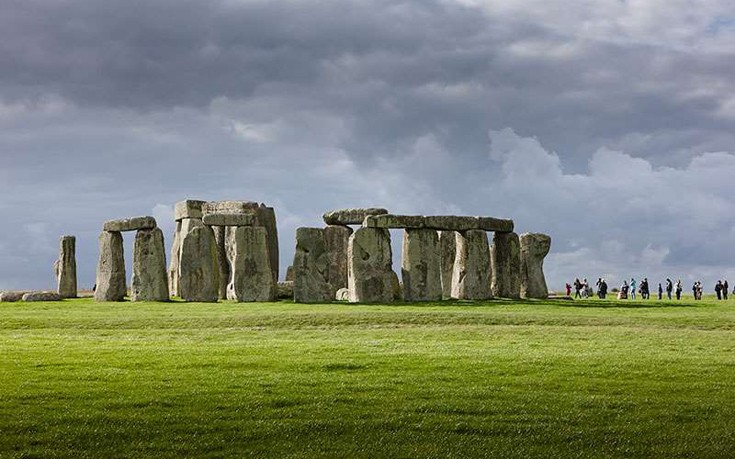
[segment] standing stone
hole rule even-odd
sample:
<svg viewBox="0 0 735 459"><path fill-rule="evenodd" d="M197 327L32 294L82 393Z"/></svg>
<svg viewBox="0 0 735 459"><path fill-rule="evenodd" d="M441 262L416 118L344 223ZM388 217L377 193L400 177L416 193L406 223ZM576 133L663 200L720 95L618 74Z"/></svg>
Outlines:
<svg viewBox="0 0 735 459"><path fill-rule="evenodd" d="M393 278L395 274L392 269L392 254L389 231L385 229L363 227L355 231L350 237L348 245L348 285L350 302L381 303L393 302Z"/></svg>
<svg viewBox="0 0 735 459"><path fill-rule="evenodd" d="M214 235L211 227L197 226L190 230L182 239L179 279L179 296L186 301L209 302L216 302L219 297L219 270L217 258L217 249Z"/></svg>
<svg viewBox="0 0 735 459"><path fill-rule="evenodd" d="M442 299L450 299L452 296L452 281L454 269L454 265L456 254L456 243L457 233L454 231L439 231L440 257L441 280L442 290Z"/></svg>
<svg viewBox="0 0 735 459"><path fill-rule="evenodd" d="M432 229L405 229L403 238L401 267L403 283L403 297L405 301L437 301L442 299L440 255L440 246L437 231Z"/></svg>
<svg viewBox="0 0 735 459"><path fill-rule="evenodd" d="M550 249L551 240L550 236L539 233L524 233L519 237L520 245L520 269L521 273L520 290L520 296L523 298L533 298L544 299L548 297L548 290L543 270L543 261Z"/></svg>
<svg viewBox="0 0 735 459"><path fill-rule="evenodd" d="M77 295L77 274L76 269L75 246L76 240L74 236L62 236L60 240L60 250L58 262L56 266L57 284L57 291L60 297L65 298L75 298Z"/></svg>
<svg viewBox="0 0 735 459"><path fill-rule="evenodd" d="M226 231L228 260L230 265L230 281L228 285L227 295L228 299L244 302L257 302L274 301L276 292L276 288L269 262L269 253L267 243L266 229L262 227L227 227Z"/></svg>
<svg viewBox="0 0 735 459"><path fill-rule="evenodd" d="M174 233L173 242L171 250L171 259L168 270L169 293L173 296L178 296L178 283L180 259L181 235L182 222L179 219L176 223L176 229Z"/></svg>
<svg viewBox="0 0 735 459"><path fill-rule="evenodd" d="M329 263L328 274L328 281L332 288L332 297L335 297L336 291L342 288L346 288L348 283L347 279L348 269L347 257L349 238L353 231L352 229L346 226L334 225L329 225L323 229L323 232L327 250Z"/></svg>
<svg viewBox="0 0 735 459"><path fill-rule="evenodd" d="M292 281L294 280L293 271L293 266L291 265L287 267L285 278L285 281Z"/></svg>
<svg viewBox="0 0 735 459"><path fill-rule="evenodd" d="M491 276L490 253L486 231L480 230L470 230L463 232L458 232L456 238L457 243L452 285L452 297L457 299L482 300L491 298Z"/></svg>
<svg viewBox="0 0 735 459"><path fill-rule="evenodd" d="M124 257L123 240L122 236L120 232L114 232L102 231L99 237L99 258L96 271L96 288L94 294L95 301L122 301L126 294L126 278Z"/></svg>
<svg viewBox="0 0 735 459"><path fill-rule="evenodd" d="M493 297L512 298L518 298L520 293L520 245L517 233L499 233L495 232L493 238L493 243L491 247L492 286L491 288Z"/></svg>
<svg viewBox="0 0 735 459"><path fill-rule="evenodd" d="M260 226L264 227L266 231L267 243L269 258L269 262L271 269L274 283L277 283L279 278L279 245L275 211L273 207L268 207L262 204L258 207L256 215L257 217L257 222Z"/></svg>
<svg viewBox="0 0 735 459"><path fill-rule="evenodd" d="M135 237L133 255L133 273L131 283L131 301L169 301L169 294L165 255L165 248L163 232L160 227L148 230L138 230Z"/></svg>
<svg viewBox="0 0 735 459"><path fill-rule="evenodd" d="M226 244L226 227L220 226L212 227L216 243L219 272L219 299L227 299L227 287L230 276L230 270L229 263L227 259Z"/></svg>
<svg viewBox="0 0 735 459"><path fill-rule="evenodd" d="M323 229L319 228L301 228L296 229L296 247L293 264L294 270L294 301L298 303L327 303L332 301L336 292L328 282L329 274L329 257Z"/></svg>

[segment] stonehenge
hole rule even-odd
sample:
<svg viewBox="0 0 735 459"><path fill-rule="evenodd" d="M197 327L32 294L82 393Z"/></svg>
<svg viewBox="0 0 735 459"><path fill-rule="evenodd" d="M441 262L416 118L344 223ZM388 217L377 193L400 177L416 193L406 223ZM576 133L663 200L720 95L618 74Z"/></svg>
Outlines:
<svg viewBox="0 0 735 459"><path fill-rule="evenodd" d="M57 293L62 298L75 298L77 295L77 277L76 254L76 238L73 236L62 236L60 239L60 246L59 257L54 266L57 282Z"/></svg>
<svg viewBox="0 0 735 459"><path fill-rule="evenodd" d="M99 237L99 257L96 272L95 301L122 301L128 293L127 288L122 232L136 231L129 296L132 301L166 301L175 295L185 301L214 302L223 299L240 302L266 302L288 297L299 303L325 303L333 301L348 301L352 303L387 303L395 301L485 300L492 298L547 298L548 290L543 271L543 261L550 249L551 237L538 233L516 234L513 220L482 216L422 215L399 215L380 207L340 209L323 214L324 227L298 227L293 264L287 269L285 282L279 282L278 238L274 208L251 201L216 201L186 200L175 204L174 215L176 226L171 251L170 264L167 268L163 234L153 217L147 216L106 221ZM59 260L55 263L59 298L76 296L75 238L65 235L61 239ZM402 230L400 277L393 268L391 230ZM21 295L8 295L4 302L22 299Z"/></svg>
<svg viewBox="0 0 735 459"><path fill-rule="evenodd" d="M543 260L550 250L551 240L548 235L537 233L525 233L520 235L519 239L520 245L520 294L521 298L533 298L542 299L548 297L548 290L543 271Z"/></svg>

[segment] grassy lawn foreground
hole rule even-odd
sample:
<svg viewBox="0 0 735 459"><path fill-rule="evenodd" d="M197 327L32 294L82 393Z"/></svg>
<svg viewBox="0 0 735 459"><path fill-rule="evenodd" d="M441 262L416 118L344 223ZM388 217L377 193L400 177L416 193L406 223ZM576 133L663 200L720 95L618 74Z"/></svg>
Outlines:
<svg viewBox="0 0 735 459"><path fill-rule="evenodd" d="M503 457L734 457L735 448L735 301L669 302L562 301L368 306L348 305L143 303L97 304L83 298L56 303L0 303L0 457L114 457L118 458L243 457Z"/></svg>

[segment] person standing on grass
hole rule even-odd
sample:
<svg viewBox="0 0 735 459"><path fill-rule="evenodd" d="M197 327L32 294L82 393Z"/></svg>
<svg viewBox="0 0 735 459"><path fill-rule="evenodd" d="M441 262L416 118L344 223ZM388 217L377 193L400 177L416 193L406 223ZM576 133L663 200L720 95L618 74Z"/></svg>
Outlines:
<svg viewBox="0 0 735 459"><path fill-rule="evenodd" d="M645 278L644 279L641 283L641 295L643 299L650 299L650 290L648 280L649 279Z"/></svg>
<svg viewBox="0 0 735 459"><path fill-rule="evenodd" d="M618 299L627 299L628 291L629 287L626 280L624 280L622 285L621 285L619 294L618 295Z"/></svg>
<svg viewBox="0 0 735 459"><path fill-rule="evenodd" d="M637 299L636 298L636 288L637 284L634 278L631 278L630 285L630 298L633 300Z"/></svg>
<svg viewBox="0 0 735 459"><path fill-rule="evenodd" d="M676 299L679 300L681 299L681 294L683 290L683 288L682 283L680 279L678 279L676 284L675 289Z"/></svg>
<svg viewBox="0 0 735 459"><path fill-rule="evenodd" d="M581 290L582 285L579 279L577 277L574 282L575 294L575 299L577 298L581 298L580 290Z"/></svg>
<svg viewBox="0 0 735 459"><path fill-rule="evenodd" d="M722 298L722 293L721 295L722 289L722 284L721 280L718 280L715 286L715 291L717 298L717 300L721 300Z"/></svg>
<svg viewBox="0 0 735 459"><path fill-rule="evenodd" d="M667 278L666 281L666 291L668 299L669 300L673 299L672 298L673 284L670 278Z"/></svg>
<svg viewBox="0 0 735 459"><path fill-rule="evenodd" d="M658 300L662 300L663 294L663 288L661 283L659 283L658 288Z"/></svg>
<svg viewBox="0 0 735 459"><path fill-rule="evenodd" d="M604 278L601 279L600 288L600 297L601 299L605 299L607 294L608 286Z"/></svg>
<svg viewBox="0 0 735 459"><path fill-rule="evenodd" d="M571 285L567 282L565 286L566 291L566 295L568 298L571 294Z"/></svg>
<svg viewBox="0 0 735 459"><path fill-rule="evenodd" d="M726 300L728 299L728 293L729 285L726 279L725 279L723 283L723 290L722 288L723 299Z"/></svg>

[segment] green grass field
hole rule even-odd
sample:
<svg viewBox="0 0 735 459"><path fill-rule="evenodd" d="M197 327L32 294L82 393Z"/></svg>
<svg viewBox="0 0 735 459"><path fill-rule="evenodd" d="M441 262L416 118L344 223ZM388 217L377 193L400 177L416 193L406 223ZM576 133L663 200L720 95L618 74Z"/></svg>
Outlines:
<svg viewBox="0 0 735 459"><path fill-rule="evenodd" d="M0 457L105 457L114 458L248 457L307 458L330 457L501 457L641 457L735 457L735 300L617 302L613 300L459 303L376 306L350 305L138 303L98 304L81 298L57 303L0 303Z"/></svg>

